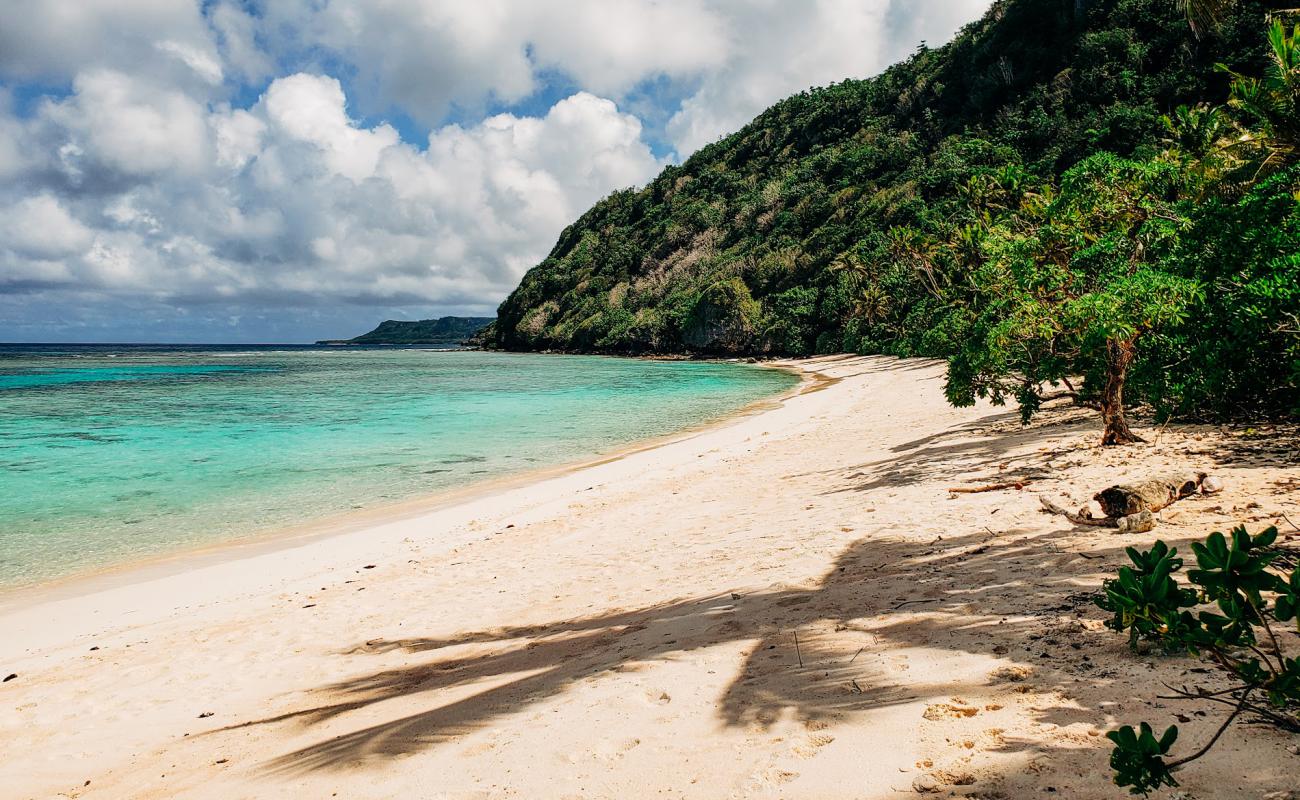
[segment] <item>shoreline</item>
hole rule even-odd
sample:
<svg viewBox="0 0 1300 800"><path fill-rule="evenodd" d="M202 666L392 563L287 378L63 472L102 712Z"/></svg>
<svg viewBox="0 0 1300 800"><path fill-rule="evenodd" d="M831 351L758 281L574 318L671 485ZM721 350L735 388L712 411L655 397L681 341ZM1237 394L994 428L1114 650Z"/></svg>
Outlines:
<svg viewBox="0 0 1300 800"><path fill-rule="evenodd" d="M690 439L779 406L791 398L824 388L837 380L816 371L802 368L796 359L782 359L746 365L784 371L801 378L799 383L787 390L747 404L719 417L659 436L636 440L620 447L579 460L527 469L393 502L387 502L296 523L282 525L217 542L193 545L120 563L91 568L55 578L17 586L0 587L0 616L56 601L69 599L139 582L177 575L198 568L310 544L322 540L406 521L480 499L586 470ZM710 359L728 364L730 359Z"/></svg>
<svg viewBox="0 0 1300 800"><path fill-rule="evenodd" d="M1049 408L1028 428L1006 409L948 407L940 362L843 355L798 364L829 378L769 408L655 447L417 515L14 610L0 612L0 729L14 730L0 773L8 797L131 800L321 797L475 800L679 797L688 800L829 800L926 795L990 798L1054 797L1084 800L1128 797L1108 781L1106 732L1122 724L1178 722L1187 742L1207 742L1222 720L1191 705L1153 705L1160 683L1183 683L1194 659L1132 654L1091 598L1126 560L1123 548L1162 539L1182 550L1211 531L1300 517L1293 462L1265 452L1244 457L1253 440L1207 426L1162 428L1159 440L1137 448L1099 448L1096 415L1080 409ZM1227 487L1217 495L1189 497L1161 512L1157 532L1127 536L1080 528L1041 511L1040 496L1070 507L1103 486L1177 468L1213 471ZM1294 786L1285 732L1240 726L1178 775L1183 791L1202 800L1262 796ZM948 490L1036 475L1024 489L953 495Z"/></svg>

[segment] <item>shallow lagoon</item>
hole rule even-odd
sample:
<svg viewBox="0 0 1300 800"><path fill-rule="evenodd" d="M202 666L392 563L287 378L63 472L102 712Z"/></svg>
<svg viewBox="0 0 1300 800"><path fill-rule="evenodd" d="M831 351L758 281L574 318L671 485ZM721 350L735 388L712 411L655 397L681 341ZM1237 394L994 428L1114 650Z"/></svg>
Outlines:
<svg viewBox="0 0 1300 800"><path fill-rule="evenodd" d="M199 545L218 543L364 507L375 507L472 484L491 478L581 460L715 419L795 385L797 378L785 372L736 364L398 349L246 347L4 346L0 348L0 586L23 585Z"/></svg>

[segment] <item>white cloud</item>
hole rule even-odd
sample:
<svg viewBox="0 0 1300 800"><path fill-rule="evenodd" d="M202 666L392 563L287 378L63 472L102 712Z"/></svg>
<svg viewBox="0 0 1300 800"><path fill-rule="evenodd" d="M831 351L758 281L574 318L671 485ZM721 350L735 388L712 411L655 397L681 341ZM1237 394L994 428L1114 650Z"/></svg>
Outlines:
<svg viewBox="0 0 1300 800"><path fill-rule="evenodd" d="M195 0L5 0L0 27L0 75L45 81L67 81L80 72L96 67L121 70L184 83L210 84L221 69L210 31Z"/></svg>
<svg viewBox="0 0 1300 800"><path fill-rule="evenodd" d="M249 82L259 81L272 74L274 67L273 59L262 48L257 41L259 21L232 0L223 0L208 10L208 20L216 34L223 59L233 73Z"/></svg>
<svg viewBox="0 0 1300 800"><path fill-rule="evenodd" d="M192 70L199 77L206 82L213 85L220 84L224 77L221 65L214 53L207 49L169 39L155 42L155 48L161 52L174 57Z"/></svg>
<svg viewBox="0 0 1300 800"><path fill-rule="evenodd" d="M0 235L8 249L17 255L40 261L50 261L85 252L94 239L90 229L71 216L55 197L47 193L22 199L0 212Z"/></svg>
<svg viewBox="0 0 1300 800"><path fill-rule="evenodd" d="M160 87L149 81L104 69L79 74L73 81L73 94L64 101L47 104L42 116L67 143L60 153L67 173L78 178L88 166L131 176L173 172L192 175L204 169L209 156L208 129L203 106L181 91Z"/></svg>
<svg viewBox="0 0 1300 800"><path fill-rule="evenodd" d="M265 8L265 28L281 36L280 48L323 48L341 55L357 69L357 84L363 87L367 112L399 107L416 119L436 121L454 104L476 109L491 99L508 103L524 99L538 88L540 70L557 70L573 77L580 86L599 95L620 95L644 79L658 75L680 77L693 75L721 64L730 44L722 17L704 0L477 0L473 2L414 0L285 0Z"/></svg>
<svg viewBox="0 0 1300 800"><path fill-rule="evenodd" d="M309 143L319 148L325 165L332 172L358 181L372 175L382 151L399 143L400 136L387 124L369 130L357 129L346 114L344 93L338 81L332 78L301 73L276 80L271 84L262 100L268 121L288 139Z"/></svg>
<svg viewBox="0 0 1300 800"><path fill-rule="evenodd" d="M295 307L300 315L335 313L349 304L487 311L549 250L561 229L609 191L646 182L662 165L645 140L663 136L679 157L741 125L777 99L813 85L873 73L910 52L922 37L936 44L987 6L986 0L410 0L1 0L0 91L0 318L49 318L48 307L79 308L88 320L112 317L105 308L132 308L133 320L183 317L225 327L230 317L266 318L265 309ZM554 91L556 73L577 88L537 116L514 113L481 118L474 110L532 98L541 86ZM396 127L372 121L393 111L428 125L427 142L403 141ZM43 101L21 90L55 87ZM442 123L453 108L460 125Z"/></svg>
<svg viewBox="0 0 1300 800"><path fill-rule="evenodd" d="M449 0L286 0L267 9L269 29L294 32L299 48L322 47L340 54L356 67L367 111L400 108L417 119L436 120L453 104L475 107L490 97L510 103L533 93L541 71L552 70L568 75L586 90L618 99L646 80L662 77L699 84L673 116L667 132L681 156L737 128L772 103L794 92L851 77L867 77L906 55L925 37L937 44L986 9L990 0L555 0L453 2Z"/></svg>
<svg viewBox="0 0 1300 800"><path fill-rule="evenodd" d="M698 90L684 101L666 127L677 151L684 156L726 134L735 131L775 101L799 91L853 77L868 77L906 56L927 34L941 41L950 37L959 26L974 19L988 7L988 0L817 0L792 4L784 0L751 0L718 4L729 17L727 27L733 39L725 64L705 74Z"/></svg>
<svg viewBox="0 0 1300 800"><path fill-rule="evenodd" d="M435 129L423 150L404 142L388 125L362 126L348 116L345 94L335 78L300 73L275 80L251 108L198 110L198 105L116 73L98 71L76 78L74 95L47 106L30 124L53 149L47 158L64 165L62 190L76 201L70 205L51 192L20 200L6 213L10 223L0 229L0 286L38 288L63 283L110 294L145 295L170 302L295 303L434 303L480 307L493 305L548 250L564 225L611 189L644 182L662 167L642 140L640 123L610 101L582 92L557 102L544 117L495 116L476 125ZM102 193L86 192L86 185L104 186ZM38 262L58 260L59 269Z"/></svg>

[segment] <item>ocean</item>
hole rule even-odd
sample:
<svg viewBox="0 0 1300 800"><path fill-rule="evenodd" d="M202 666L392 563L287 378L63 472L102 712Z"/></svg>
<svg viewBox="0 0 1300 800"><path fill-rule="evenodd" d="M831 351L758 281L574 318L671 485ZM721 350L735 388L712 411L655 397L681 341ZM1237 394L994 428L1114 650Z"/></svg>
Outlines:
<svg viewBox="0 0 1300 800"><path fill-rule="evenodd" d="M792 387L798 379L789 373L741 364L408 349L281 346L0 345L0 587L19 587L185 549L229 541L358 509L377 507L534 469L576 462L713 420Z"/></svg>

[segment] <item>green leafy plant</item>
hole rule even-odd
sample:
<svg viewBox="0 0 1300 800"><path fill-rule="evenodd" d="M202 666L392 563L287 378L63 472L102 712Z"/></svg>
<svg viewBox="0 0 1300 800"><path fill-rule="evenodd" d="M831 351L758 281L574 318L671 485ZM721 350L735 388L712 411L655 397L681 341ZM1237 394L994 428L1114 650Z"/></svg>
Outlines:
<svg viewBox="0 0 1300 800"><path fill-rule="evenodd" d="M1198 595L1194 590L1181 587L1171 576L1183 566L1183 560L1177 557L1177 551L1159 540L1149 552L1130 547L1125 549L1134 566L1120 568L1117 578L1103 582L1103 596L1097 599L1098 606L1116 615L1105 624L1113 630L1129 633L1131 646L1135 651L1142 640L1165 644L1172 643L1168 636L1171 626L1178 625L1182 609L1198 605Z"/></svg>
<svg viewBox="0 0 1300 800"><path fill-rule="evenodd" d="M1148 793L1163 786L1178 786L1171 772L1171 766L1164 760L1178 737L1178 727L1171 726L1157 739L1150 725L1142 721L1139 732L1127 725L1105 734L1115 745L1110 758L1110 764L1115 773L1115 781L1118 785L1131 787L1135 793Z"/></svg>
<svg viewBox="0 0 1300 800"><path fill-rule="evenodd" d="M1163 786L1177 786L1173 770L1204 755L1239 716L1247 714L1300 733L1300 658L1285 652L1276 626L1296 620L1300 604L1300 568L1286 576L1274 566L1282 554L1275 546L1278 534L1273 526L1253 536L1240 526L1227 535L1217 532L1192 545L1198 567L1187 572L1190 587L1181 586L1174 577L1184 565L1171 548L1159 541L1148 551L1128 550L1133 567L1122 567L1116 579L1107 580L1098 604L1115 615L1106 625L1115 631L1129 634L1132 646L1143 640L1157 643L1168 652L1185 652L1206 658L1231 680L1228 688L1169 687L1175 694L1162 699L1195 699L1233 708L1211 739L1196 753L1174 760L1168 760L1179 731L1174 725L1157 739L1149 724L1141 723L1140 732L1127 725L1107 734L1115 746L1111 758L1115 782L1136 794L1146 794ZM1192 613L1191 607L1212 606L1217 609Z"/></svg>

